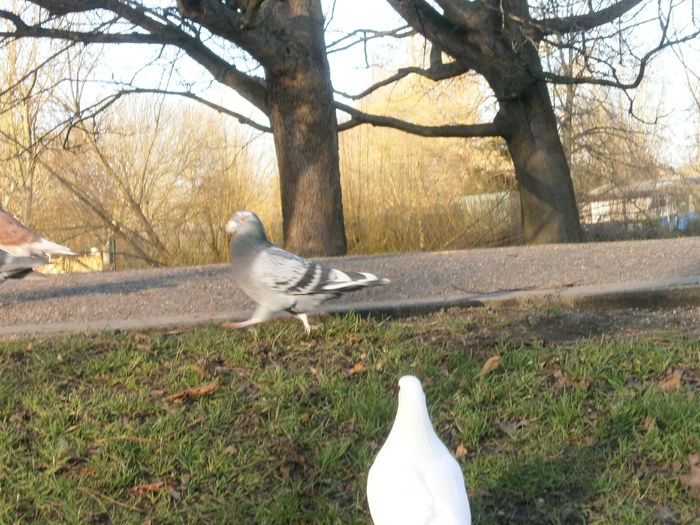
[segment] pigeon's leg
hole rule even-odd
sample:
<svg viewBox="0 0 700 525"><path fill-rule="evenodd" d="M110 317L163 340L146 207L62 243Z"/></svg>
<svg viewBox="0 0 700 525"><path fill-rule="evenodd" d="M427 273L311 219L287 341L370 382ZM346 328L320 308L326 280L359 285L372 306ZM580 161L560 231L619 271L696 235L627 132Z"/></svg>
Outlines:
<svg viewBox="0 0 700 525"><path fill-rule="evenodd" d="M240 322L231 322L223 323L224 327L237 329L239 328L243 328L257 324L262 321L252 318L248 320Z"/></svg>
<svg viewBox="0 0 700 525"><path fill-rule="evenodd" d="M309 324L308 317L305 313L296 313L297 317L301 320L304 325L306 334L309 335L314 327L313 326Z"/></svg>
<svg viewBox="0 0 700 525"><path fill-rule="evenodd" d="M236 329L239 328L243 328L257 324L266 320L271 316L268 310L259 306L255 311L250 319L240 322L234 322L224 323L223 326Z"/></svg>

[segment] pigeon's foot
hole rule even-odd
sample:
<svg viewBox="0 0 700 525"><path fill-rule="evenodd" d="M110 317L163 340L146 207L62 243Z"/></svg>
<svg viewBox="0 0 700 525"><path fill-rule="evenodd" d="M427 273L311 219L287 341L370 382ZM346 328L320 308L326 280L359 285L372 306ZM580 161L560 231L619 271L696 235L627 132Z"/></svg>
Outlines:
<svg viewBox="0 0 700 525"><path fill-rule="evenodd" d="M312 330L316 328L316 326L310 324L308 320L308 316L303 313L296 314L301 321L304 325L306 335L310 335Z"/></svg>

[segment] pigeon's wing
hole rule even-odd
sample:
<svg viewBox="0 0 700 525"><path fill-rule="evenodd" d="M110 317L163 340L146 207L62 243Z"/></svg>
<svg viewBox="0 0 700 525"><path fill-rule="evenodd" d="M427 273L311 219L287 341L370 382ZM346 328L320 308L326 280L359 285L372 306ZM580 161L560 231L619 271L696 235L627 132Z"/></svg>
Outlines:
<svg viewBox="0 0 700 525"><path fill-rule="evenodd" d="M276 246L271 246L261 251L252 264L251 270L253 278L261 285L278 293L288 295L306 295L326 292L323 287L333 270L323 265L306 259Z"/></svg>
<svg viewBox="0 0 700 525"><path fill-rule="evenodd" d="M371 273L345 272L330 268L322 264L311 261L276 246L272 245L262 251L254 261L252 271L253 277L260 284L279 293L287 295L324 295L336 297L344 293L369 286L389 284L389 279L380 279Z"/></svg>
<svg viewBox="0 0 700 525"><path fill-rule="evenodd" d="M433 463L434 468L426 477L426 483L430 492L434 497L435 510L438 523L461 525L471 525L471 514L462 471L458 463L445 447L444 452L440 458Z"/></svg>
<svg viewBox="0 0 700 525"><path fill-rule="evenodd" d="M367 495L371 516L375 525L435 525L436 511L433 497L424 478L418 470L385 464L375 465L370 470L367 486Z"/></svg>

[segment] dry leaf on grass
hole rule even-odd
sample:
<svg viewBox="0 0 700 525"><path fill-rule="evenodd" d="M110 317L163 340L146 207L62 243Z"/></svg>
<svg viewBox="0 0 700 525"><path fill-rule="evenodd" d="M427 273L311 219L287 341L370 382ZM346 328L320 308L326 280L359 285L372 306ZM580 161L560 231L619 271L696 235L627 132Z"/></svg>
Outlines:
<svg viewBox="0 0 700 525"><path fill-rule="evenodd" d="M647 415L644 420L643 423L643 429L648 430L654 426L656 421L654 417L650 415Z"/></svg>
<svg viewBox="0 0 700 525"><path fill-rule="evenodd" d="M456 458L460 458L467 455L468 453L467 449L464 445L464 444L460 442L456 449L454 454Z"/></svg>
<svg viewBox="0 0 700 525"><path fill-rule="evenodd" d="M683 372L675 371L664 379L660 380L658 384L659 388L666 391L677 390L681 387L682 373Z"/></svg>
<svg viewBox="0 0 700 525"><path fill-rule="evenodd" d="M689 455L690 471L688 474L680 475L679 478L682 483L688 487L690 496L696 498L700 499L700 455L694 453Z"/></svg>
<svg viewBox="0 0 700 525"><path fill-rule="evenodd" d="M478 375L478 377L484 377L491 372L499 367L501 358L497 355L489 358L484 364L481 370Z"/></svg>
<svg viewBox="0 0 700 525"><path fill-rule="evenodd" d="M204 419L203 417L199 417L197 418L186 425L186 428L191 428L201 423Z"/></svg>
<svg viewBox="0 0 700 525"><path fill-rule="evenodd" d="M352 368L348 370L348 375L352 376L352 375L366 371L368 369L367 365L361 362L357 362Z"/></svg>
<svg viewBox="0 0 700 525"><path fill-rule="evenodd" d="M130 488L130 492L137 494L144 494L150 492L156 492L163 489L166 485L164 481L160 481L158 482L141 484Z"/></svg>
<svg viewBox="0 0 700 525"><path fill-rule="evenodd" d="M210 383L197 387L183 390L179 392L170 395L165 398L166 401L170 401L183 400L188 397L199 397L210 394L214 392L221 386L217 383Z"/></svg>

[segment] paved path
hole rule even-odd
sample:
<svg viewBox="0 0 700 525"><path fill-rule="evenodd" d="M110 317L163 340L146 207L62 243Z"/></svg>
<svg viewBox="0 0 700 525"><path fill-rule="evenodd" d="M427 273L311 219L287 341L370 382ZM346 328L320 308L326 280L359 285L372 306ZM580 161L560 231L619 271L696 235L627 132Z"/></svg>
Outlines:
<svg viewBox="0 0 700 525"><path fill-rule="evenodd" d="M555 245L398 254L321 259L340 269L368 271L392 280L391 285L349 294L340 300L327 303L324 311L336 312L349 310L380 311L402 314L433 310L447 306L516 303L558 303L590 307L617 305L647 306L683 304L700 304L700 237L679 239ZM253 305L237 288L230 277L227 264L204 266L50 276L43 279L5 282L0 288L0 337L90 331L106 329L136 329L177 326L246 318Z"/></svg>

